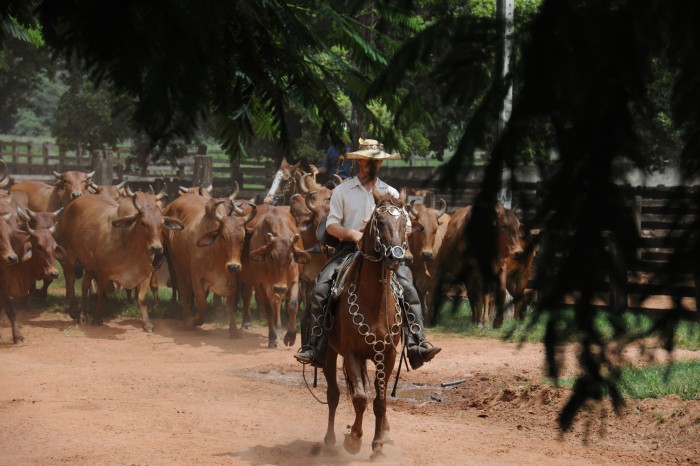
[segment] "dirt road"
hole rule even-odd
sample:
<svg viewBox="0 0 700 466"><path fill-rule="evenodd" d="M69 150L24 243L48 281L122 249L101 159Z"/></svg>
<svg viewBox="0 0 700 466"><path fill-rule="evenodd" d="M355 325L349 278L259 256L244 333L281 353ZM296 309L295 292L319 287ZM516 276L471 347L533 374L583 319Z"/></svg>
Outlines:
<svg viewBox="0 0 700 466"><path fill-rule="evenodd" d="M113 319L100 328L77 324L61 313L24 312L19 316L26 342L13 346L7 319L0 320L0 465L192 465L196 464L303 465L314 464L353 465L370 463L373 416L369 411L364 419L365 439L360 453L354 456L342 450L342 437L353 418L350 400L342 394L336 425L339 444L334 449L323 446L327 408L315 401L303 382L302 367L291 357L296 348L267 349L267 331L259 326L241 340L228 340L226 330L207 325L195 331L185 331L178 320L154 320L155 334L144 334L137 319ZM420 465L669 464L700 464L700 401L685 401L672 397L641 402L630 401L623 417L600 417L601 409L592 409L573 432L561 437L556 427L556 413L569 392L543 384L543 348L538 345L518 346L493 340L472 340L431 335L430 339L444 350L432 363L401 377L398 398L388 401L393 444L386 445L380 464ZM440 383L465 379L463 384L442 388ZM679 352L677 356L700 358L700 353ZM325 399L323 381L314 393Z"/></svg>

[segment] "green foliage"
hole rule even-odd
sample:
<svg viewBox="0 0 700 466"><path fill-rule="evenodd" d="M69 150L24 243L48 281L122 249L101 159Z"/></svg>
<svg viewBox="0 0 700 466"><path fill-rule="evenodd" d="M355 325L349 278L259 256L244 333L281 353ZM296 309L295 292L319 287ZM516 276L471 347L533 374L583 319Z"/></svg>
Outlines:
<svg viewBox="0 0 700 466"><path fill-rule="evenodd" d="M111 147L129 136L130 132L124 114L120 118L118 114L120 107L125 107L129 103L123 98L116 97L114 93L106 84L97 88L80 76L71 76L69 80L69 90L62 95L55 114L55 119L51 131L58 144L70 149L76 149L80 147L89 150Z"/></svg>

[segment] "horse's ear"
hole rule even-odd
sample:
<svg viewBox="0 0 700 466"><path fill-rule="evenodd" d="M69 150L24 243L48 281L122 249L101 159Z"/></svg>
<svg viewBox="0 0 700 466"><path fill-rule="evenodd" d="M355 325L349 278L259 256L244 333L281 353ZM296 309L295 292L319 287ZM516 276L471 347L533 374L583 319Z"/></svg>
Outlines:
<svg viewBox="0 0 700 466"><path fill-rule="evenodd" d="M375 186L373 189L373 195L375 202L375 204L377 204L381 201L383 197L379 191Z"/></svg>

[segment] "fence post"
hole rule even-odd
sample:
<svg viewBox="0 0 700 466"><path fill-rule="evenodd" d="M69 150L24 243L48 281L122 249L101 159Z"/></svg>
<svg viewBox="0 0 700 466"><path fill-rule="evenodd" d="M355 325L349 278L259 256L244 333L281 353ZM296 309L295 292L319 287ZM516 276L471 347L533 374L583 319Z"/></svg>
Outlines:
<svg viewBox="0 0 700 466"><path fill-rule="evenodd" d="M43 165L48 167L49 166L50 154L49 142L44 142L42 145Z"/></svg>
<svg viewBox="0 0 700 466"><path fill-rule="evenodd" d="M97 185L111 185L113 173L112 166L112 150L92 150L92 168L95 172L92 179Z"/></svg>
<svg viewBox="0 0 700 466"><path fill-rule="evenodd" d="M628 307L628 299L626 286L627 280L627 272L624 260L620 254L616 244L614 236L612 232L608 232L608 245L612 266L608 274L610 298L609 303L610 308L617 312L624 312ZM618 283L618 279L622 281L622 283ZM618 276L617 272L620 272Z"/></svg>
<svg viewBox="0 0 700 466"><path fill-rule="evenodd" d="M196 155L194 158L193 173L192 186L208 186L213 183L213 158L205 155Z"/></svg>
<svg viewBox="0 0 700 466"><path fill-rule="evenodd" d="M12 161L15 165L19 163L19 159L20 153L19 144L17 141L13 141L12 144Z"/></svg>

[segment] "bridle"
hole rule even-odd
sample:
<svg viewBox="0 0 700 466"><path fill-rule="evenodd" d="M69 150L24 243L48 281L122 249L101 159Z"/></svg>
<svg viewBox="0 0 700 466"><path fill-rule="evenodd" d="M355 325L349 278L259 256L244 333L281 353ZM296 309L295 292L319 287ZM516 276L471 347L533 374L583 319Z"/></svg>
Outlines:
<svg viewBox="0 0 700 466"><path fill-rule="evenodd" d="M374 236L374 250L379 256L371 255L363 251L362 254L367 259L376 262L386 259L391 259L400 260L405 257L408 246L408 234L406 226L408 221L408 214L404 209L392 204L387 205L378 205L375 209L369 223L369 234ZM404 217L404 236L402 245L385 245L379 235L379 230L376 225L378 215L388 214L395 218L402 216Z"/></svg>

